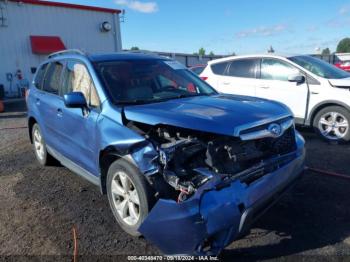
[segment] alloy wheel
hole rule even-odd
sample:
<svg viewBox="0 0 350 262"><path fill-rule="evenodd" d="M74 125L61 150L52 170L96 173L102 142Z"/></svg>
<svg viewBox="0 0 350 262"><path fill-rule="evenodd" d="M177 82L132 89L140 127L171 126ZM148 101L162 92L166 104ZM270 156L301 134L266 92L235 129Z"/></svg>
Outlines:
<svg viewBox="0 0 350 262"><path fill-rule="evenodd" d="M330 140L339 140L345 137L347 133L349 128L349 124L348 120L345 116L340 113L336 112L328 112L324 114L323 114L320 119L318 125L319 130L322 135L326 138Z"/></svg>
<svg viewBox="0 0 350 262"><path fill-rule="evenodd" d="M33 136L34 136L34 144L35 150L37 155L40 160L43 160L45 156L45 151L43 139L41 134L39 130L39 129L35 128Z"/></svg>
<svg viewBox="0 0 350 262"><path fill-rule="evenodd" d="M111 185L111 190L113 202L114 206L123 222L131 226L135 226L140 218L140 202L138 193L133 183L129 177L124 171L119 171L114 174Z"/></svg>

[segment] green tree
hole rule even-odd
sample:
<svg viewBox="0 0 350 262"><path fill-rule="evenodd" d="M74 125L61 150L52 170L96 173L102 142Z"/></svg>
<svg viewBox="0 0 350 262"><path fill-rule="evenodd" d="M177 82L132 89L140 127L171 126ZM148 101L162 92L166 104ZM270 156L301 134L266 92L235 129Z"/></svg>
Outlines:
<svg viewBox="0 0 350 262"><path fill-rule="evenodd" d="M215 55L213 51L210 51L209 55L212 56L214 56Z"/></svg>
<svg viewBox="0 0 350 262"><path fill-rule="evenodd" d="M130 50L135 51L140 50L139 47L135 46L134 46L130 48L132 49Z"/></svg>
<svg viewBox="0 0 350 262"><path fill-rule="evenodd" d="M330 49L328 47L324 49L323 49L321 53L323 55L330 55L331 53Z"/></svg>
<svg viewBox="0 0 350 262"><path fill-rule="evenodd" d="M343 39L338 43L336 51L339 53L346 53L350 52L350 38L345 38Z"/></svg>
<svg viewBox="0 0 350 262"><path fill-rule="evenodd" d="M202 47L201 47L198 52L198 53L200 56L204 56L206 52L206 50Z"/></svg>

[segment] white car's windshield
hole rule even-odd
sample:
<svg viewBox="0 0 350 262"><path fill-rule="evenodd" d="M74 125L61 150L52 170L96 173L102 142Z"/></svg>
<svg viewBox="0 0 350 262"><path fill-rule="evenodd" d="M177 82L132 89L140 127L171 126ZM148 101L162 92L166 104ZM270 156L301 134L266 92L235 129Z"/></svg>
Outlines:
<svg viewBox="0 0 350 262"><path fill-rule="evenodd" d="M328 79L340 79L350 77L350 74L324 61L320 59L310 56L305 56L299 56L289 57L288 59L302 67L318 76Z"/></svg>
<svg viewBox="0 0 350 262"><path fill-rule="evenodd" d="M205 82L192 72L188 70L178 62L170 60L152 59L148 60L133 60L102 62L97 64L97 70L103 81L114 103L119 104L135 104L150 103L179 98L194 96L198 96L216 94L217 92Z"/></svg>

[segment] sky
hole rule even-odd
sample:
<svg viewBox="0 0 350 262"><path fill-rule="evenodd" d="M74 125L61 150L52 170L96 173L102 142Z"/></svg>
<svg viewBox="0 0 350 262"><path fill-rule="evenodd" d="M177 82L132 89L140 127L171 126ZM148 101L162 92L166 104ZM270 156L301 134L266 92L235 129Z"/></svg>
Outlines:
<svg viewBox="0 0 350 262"><path fill-rule="evenodd" d="M125 18L121 26L123 48L128 49L135 45L143 50L190 53L197 52L202 46L209 54L210 50L216 54L226 55L234 53L238 54L265 53L271 45L276 52L291 53L316 53L320 50L329 47L333 53L336 49L337 44L343 37L350 37L350 0L213 0L70 0L61 0L64 2L105 7L121 9L126 9Z"/></svg>

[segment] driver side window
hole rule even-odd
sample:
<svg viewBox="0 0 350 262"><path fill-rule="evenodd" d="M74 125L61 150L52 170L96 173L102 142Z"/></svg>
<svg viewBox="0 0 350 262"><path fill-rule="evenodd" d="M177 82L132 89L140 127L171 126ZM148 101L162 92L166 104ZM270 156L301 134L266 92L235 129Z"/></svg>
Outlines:
<svg viewBox="0 0 350 262"><path fill-rule="evenodd" d="M62 93L65 94L71 92L82 92L87 102L90 107L98 107L100 104L98 96L92 79L85 65L77 61L68 61L66 65L65 71L65 75Z"/></svg>
<svg viewBox="0 0 350 262"><path fill-rule="evenodd" d="M261 64L261 79L269 80L273 80L288 81L288 77L291 75L295 75L301 72L296 68L283 61L276 59L267 58L263 58Z"/></svg>

